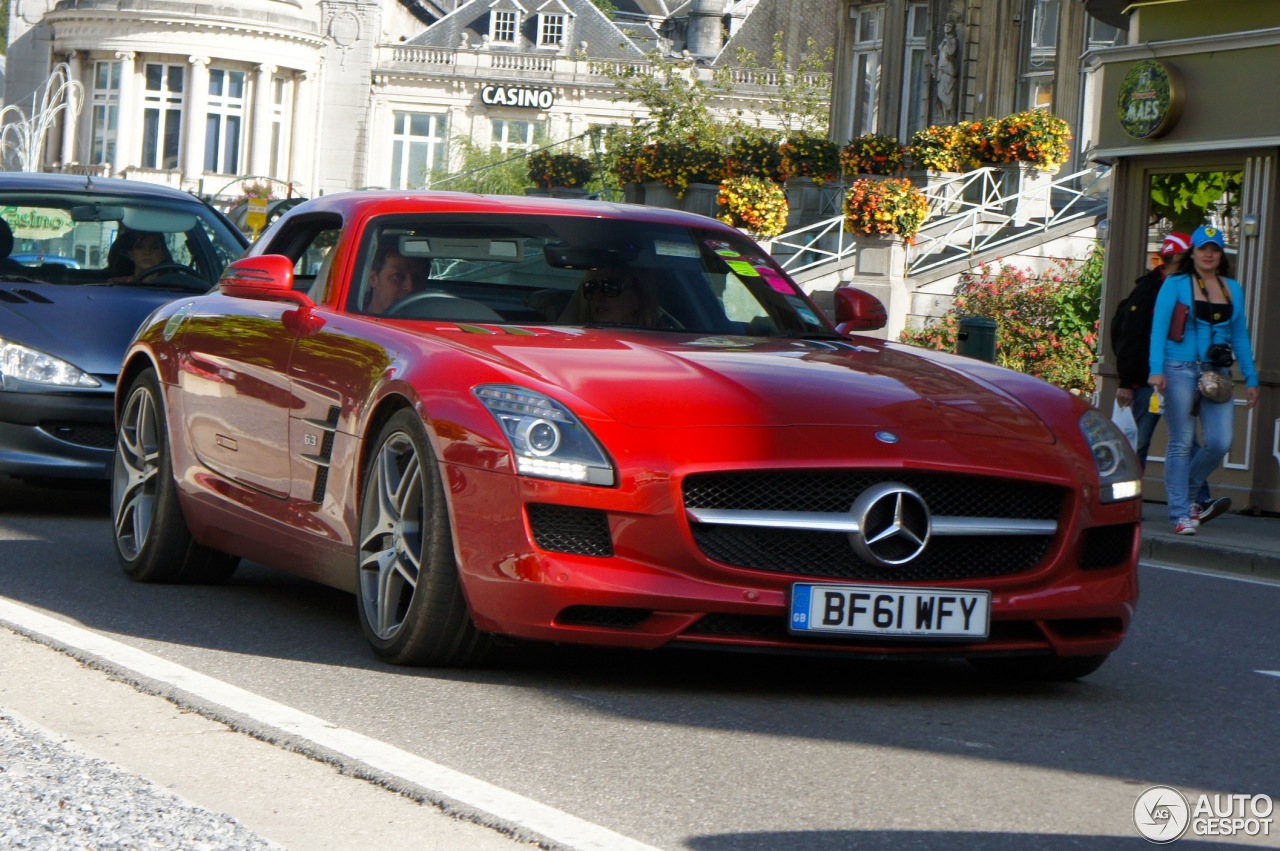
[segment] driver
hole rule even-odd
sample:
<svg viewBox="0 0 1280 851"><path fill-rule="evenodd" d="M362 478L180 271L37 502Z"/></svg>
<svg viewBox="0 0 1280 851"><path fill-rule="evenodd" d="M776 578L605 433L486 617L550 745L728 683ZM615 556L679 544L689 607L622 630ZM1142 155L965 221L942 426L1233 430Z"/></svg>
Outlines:
<svg viewBox="0 0 1280 851"><path fill-rule="evenodd" d="M113 247L118 259L117 267L120 273L110 278L111 283L141 282L150 276L148 271L159 266L174 264L163 234L155 232L135 230L128 230L120 233Z"/></svg>
<svg viewBox="0 0 1280 851"><path fill-rule="evenodd" d="M367 295L366 312L374 314L383 314L401 299L410 294L423 291L428 284L430 272L430 260L425 258L412 258L401 255L394 242L380 248L375 255L366 288Z"/></svg>

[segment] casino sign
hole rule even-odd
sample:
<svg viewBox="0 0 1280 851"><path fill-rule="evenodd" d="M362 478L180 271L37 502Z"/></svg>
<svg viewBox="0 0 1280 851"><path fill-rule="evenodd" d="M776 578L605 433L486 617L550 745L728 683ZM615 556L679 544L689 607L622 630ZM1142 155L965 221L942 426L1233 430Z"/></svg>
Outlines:
<svg viewBox="0 0 1280 851"><path fill-rule="evenodd" d="M506 86L486 85L481 90L481 99L484 104L492 106L504 106L548 110L554 105L555 98L553 90L518 86Z"/></svg>

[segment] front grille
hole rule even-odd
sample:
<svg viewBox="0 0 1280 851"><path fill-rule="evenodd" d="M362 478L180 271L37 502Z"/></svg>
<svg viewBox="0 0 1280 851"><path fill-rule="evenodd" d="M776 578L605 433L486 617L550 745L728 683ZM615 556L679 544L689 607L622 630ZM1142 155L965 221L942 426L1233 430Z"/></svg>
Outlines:
<svg viewBox="0 0 1280 851"><path fill-rule="evenodd" d="M905 484L920 493L934 515L1052 520L1060 515L1063 497L1061 489L1051 486L997 479L889 471L701 474L688 477L683 484L685 506L694 508L765 511L847 512L858 495L869 486L890 481Z"/></svg>
<svg viewBox="0 0 1280 851"><path fill-rule="evenodd" d="M608 557L613 555L612 542L606 513L599 510L551 504L531 503L526 508L535 543L543 550L572 554Z"/></svg>
<svg viewBox="0 0 1280 851"><path fill-rule="evenodd" d="M1090 528L1084 534L1081 547L1079 567L1083 570L1097 570L1109 568L1123 563L1131 556L1134 537L1139 527L1136 523Z"/></svg>
<svg viewBox="0 0 1280 851"><path fill-rule="evenodd" d="M45 422L40 425L42 431L61 441L89 448L110 450L114 448L116 434L113 425L70 422Z"/></svg>
<svg viewBox="0 0 1280 851"><path fill-rule="evenodd" d="M1032 569L1042 560L1052 539L1047 536L992 537L988 536L932 538L921 556L905 564L888 567L871 564L856 556L845 533L761 528L704 524L692 524L694 539L703 553L714 560L738 567L817 578L877 581L944 581L1011 575Z"/></svg>
<svg viewBox="0 0 1280 851"><path fill-rule="evenodd" d="M856 556L846 533L717 524L691 523L691 531L700 550L711 559L737 567L813 578L876 581L948 581L1017 574L1036 568L1048 552L1053 536L934 536L920 557L898 566L874 565ZM729 510L846 513L865 488L888 481L904 483L922 496L934 516L1056 520L1061 512L1065 492L1058 487L995 479L911 473L898 471L714 474L691 476L684 483L684 499L689 508Z"/></svg>

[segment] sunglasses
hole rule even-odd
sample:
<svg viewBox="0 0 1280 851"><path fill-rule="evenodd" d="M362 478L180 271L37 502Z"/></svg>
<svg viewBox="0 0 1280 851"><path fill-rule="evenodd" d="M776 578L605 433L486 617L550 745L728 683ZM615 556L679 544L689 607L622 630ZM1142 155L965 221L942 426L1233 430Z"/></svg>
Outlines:
<svg viewBox="0 0 1280 851"><path fill-rule="evenodd" d="M632 285L630 281L613 279L586 280L582 286L583 295L589 298L594 296L598 293L602 293L607 297L612 298L618 296Z"/></svg>

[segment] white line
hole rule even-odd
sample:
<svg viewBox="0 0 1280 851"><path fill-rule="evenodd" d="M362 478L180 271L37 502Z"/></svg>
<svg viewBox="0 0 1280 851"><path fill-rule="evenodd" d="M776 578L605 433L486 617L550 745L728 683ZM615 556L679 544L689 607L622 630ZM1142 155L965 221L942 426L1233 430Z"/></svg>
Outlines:
<svg viewBox="0 0 1280 851"><path fill-rule="evenodd" d="M1206 568L1196 568L1142 559L1139 564L1153 568L1175 572L1185 573L1246 583L1275 587L1280 587L1280 580L1266 577L1251 576Z"/></svg>
<svg viewBox="0 0 1280 851"><path fill-rule="evenodd" d="M1254 672L1264 675L1280 678L1280 671L1265 671L1259 670Z"/></svg>
<svg viewBox="0 0 1280 851"><path fill-rule="evenodd" d="M289 735L300 738L489 815L569 848L595 851L652 851L656 849L564 812L328 722L72 624L60 621L0 596L0 621L50 638L150 679L176 688Z"/></svg>

